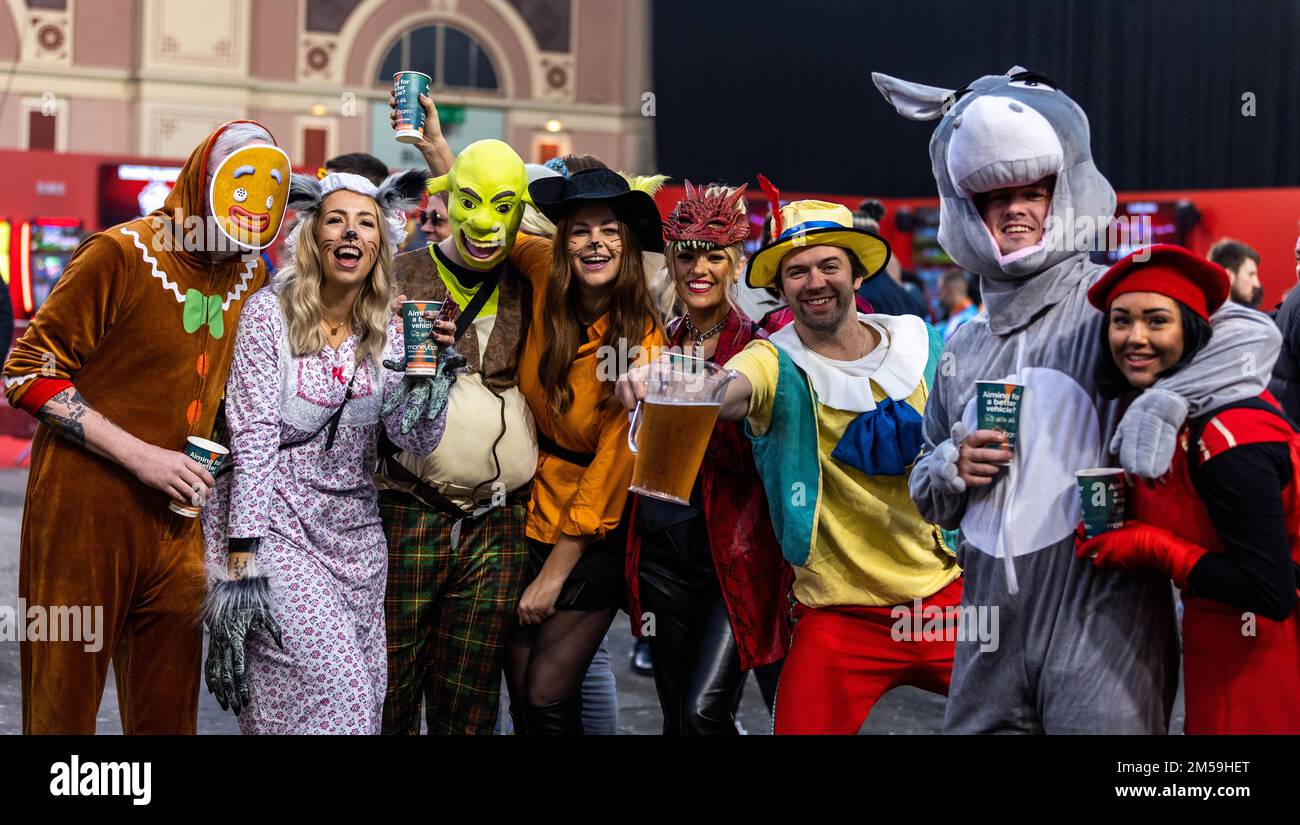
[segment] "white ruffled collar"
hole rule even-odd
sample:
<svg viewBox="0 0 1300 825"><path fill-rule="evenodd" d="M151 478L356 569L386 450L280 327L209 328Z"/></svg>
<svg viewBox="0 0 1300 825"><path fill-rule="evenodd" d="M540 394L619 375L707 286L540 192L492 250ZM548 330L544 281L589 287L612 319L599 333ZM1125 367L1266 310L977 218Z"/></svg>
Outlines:
<svg viewBox="0 0 1300 825"><path fill-rule="evenodd" d="M874 410L876 406L871 386L873 380L890 399L901 401L910 397L921 383L929 356L929 335L924 321L913 315L896 316L858 313L859 321L876 329L881 335L881 343L868 355L855 361L834 361L809 350L800 339L792 322L770 336L770 341L788 355L809 377L820 403L833 409L859 413Z"/></svg>

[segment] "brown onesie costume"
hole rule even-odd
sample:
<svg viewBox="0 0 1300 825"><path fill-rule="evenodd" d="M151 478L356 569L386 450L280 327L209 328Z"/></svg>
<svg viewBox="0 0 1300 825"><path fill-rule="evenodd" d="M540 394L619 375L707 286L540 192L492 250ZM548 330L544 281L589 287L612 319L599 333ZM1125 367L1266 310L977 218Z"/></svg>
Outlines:
<svg viewBox="0 0 1300 825"><path fill-rule="evenodd" d="M68 441L42 423L35 436L22 526L19 595L29 606L103 606L102 648L92 653L82 641L25 641L21 648L23 733L93 734L110 660L115 670L124 733L191 734L196 730L203 628L198 618L204 591L203 548L199 521L171 513L167 495L143 484L127 469ZM90 406L133 436L169 450L183 449L187 435L211 436L231 357L237 320L244 300L267 282L262 259L217 261L180 248L170 217L204 215L205 178L213 145L225 124L191 154L162 210L94 235L83 242L4 367L4 389L11 404L34 414L56 393L72 384ZM154 235L171 233L170 246Z"/></svg>

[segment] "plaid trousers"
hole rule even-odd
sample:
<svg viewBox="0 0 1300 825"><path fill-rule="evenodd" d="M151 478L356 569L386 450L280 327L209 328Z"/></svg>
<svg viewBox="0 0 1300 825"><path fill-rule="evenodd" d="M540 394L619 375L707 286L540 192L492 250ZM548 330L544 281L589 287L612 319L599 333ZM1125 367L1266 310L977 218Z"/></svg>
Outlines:
<svg viewBox="0 0 1300 825"><path fill-rule="evenodd" d="M399 491L380 491L379 504L389 548L389 568L385 606L388 659L388 683L384 706L382 733L419 735L422 698L429 734L492 734L497 715L505 645L522 591L528 556L525 541L526 505L505 504L475 519L464 519L456 548L451 541L452 518Z"/></svg>

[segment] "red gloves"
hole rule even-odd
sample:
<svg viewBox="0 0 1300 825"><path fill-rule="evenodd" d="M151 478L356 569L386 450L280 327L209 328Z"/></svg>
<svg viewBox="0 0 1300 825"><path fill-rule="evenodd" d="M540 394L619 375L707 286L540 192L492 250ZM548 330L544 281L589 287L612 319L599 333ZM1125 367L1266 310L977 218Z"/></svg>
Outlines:
<svg viewBox="0 0 1300 825"><path fill-rule="evenodd" d="M1180 589L1186 589L1189 573L1207 550L1166 530L1140 521L1129 520L1121 528L1105 532L1091 539L1083 539L1082 524L1076 532L1076 558L1091 556L1095 567L1116 567L1126 569L1157 569L1171 578Z"/></svg>

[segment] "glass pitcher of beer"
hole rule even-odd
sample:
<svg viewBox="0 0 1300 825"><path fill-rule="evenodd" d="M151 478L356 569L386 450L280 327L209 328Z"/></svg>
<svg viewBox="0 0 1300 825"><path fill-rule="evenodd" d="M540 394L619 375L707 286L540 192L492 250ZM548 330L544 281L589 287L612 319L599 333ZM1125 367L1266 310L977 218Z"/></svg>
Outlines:
<svg viewBox="0 0 1300 825"><path fill-rule="evenodd" d="M681 504L689 504L694 483L725 395L726 385L736 374L706 360L679 354L670 354L650 365L647 396L634 410L628 437L629 448L636 457L630 490L645 496Z"/></svg>

